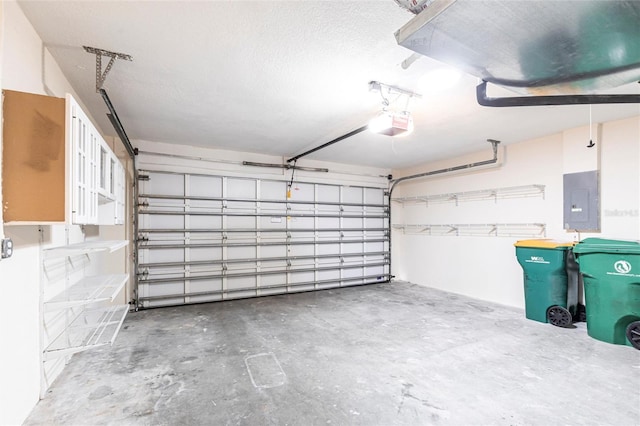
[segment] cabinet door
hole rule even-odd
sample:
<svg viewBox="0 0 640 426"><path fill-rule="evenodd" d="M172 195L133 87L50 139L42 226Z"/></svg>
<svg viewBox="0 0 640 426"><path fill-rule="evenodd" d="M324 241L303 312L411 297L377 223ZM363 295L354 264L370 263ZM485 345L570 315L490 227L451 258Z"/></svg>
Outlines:
<svg viewBox="0 0 640 426"><path fill-rule="evenodd" d="M116 209L115 224L124 224L125 220L125 213L126 181L125 170L121 163L118 160L117 164L116 181L117 182L116 189Z"/></svg>
<svg viewBox="0 0 640 426"><path fill-rule="evenodd" d="M71 210L70 201L71 197L65 176L70 170L66 160L65 137L65 127L72 124L65 122L65 103L64 99L7 90L3 90L4 101L2 105L2 142L0 142L0 156L2 176L1 191L3 218L5 222L16 224L60 223L70 220L66 213Z"/></svg>
<svg viewBox="0 0 640 426"><path fill-rule="evenodd" d="M83 224L87 223L88 216L86 207L87 205L87 195L88 179L87 167L88 157L86 135L87 131L87 124L82 113L77 105L72 105L73 122L72 141L72 177L73 195L72 222L75 224Z"/></svg>
<svg viewBox="0 0 640 426"><path fill-rule="evenodd" d="M90 121L73 98L69 97L67 101L67 105L71 115L71 126L72 130L70 134L71 158L72 216L72 224L97 224L98 209L97 188L97 180L98 138L97 132Z"/></svg>
<svg viewBox="0 0 640 426"><path fill-rule="evenodd" d="M98 187L100 195L101 195L106 197L108 184L108 179L107 166L110 158L109 156L109 152L105 144L100 144L99 151L99 185Z"/></svg>
<svg viewBox="0 0 640 426"><path fill-rule="evenodd" d="M92 126L90 138L90 155L88 158L89 176L88 195L89 195L88 202L88 213L87 222L93 224L98 223L98 166L100 150L100 141L101 137L98 133L96 129Z"/></svg>

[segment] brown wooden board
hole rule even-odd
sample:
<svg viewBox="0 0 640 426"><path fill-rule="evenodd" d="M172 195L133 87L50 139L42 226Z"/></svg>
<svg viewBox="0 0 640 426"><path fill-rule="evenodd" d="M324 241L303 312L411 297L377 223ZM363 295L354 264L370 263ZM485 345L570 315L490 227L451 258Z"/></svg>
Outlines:
<svg viewBox="0 0 640 426"><path fill-rule="evenodd" d="M3 114L2 203L4 222L65 222L65 99L13 91L4 90Z"/></svg>

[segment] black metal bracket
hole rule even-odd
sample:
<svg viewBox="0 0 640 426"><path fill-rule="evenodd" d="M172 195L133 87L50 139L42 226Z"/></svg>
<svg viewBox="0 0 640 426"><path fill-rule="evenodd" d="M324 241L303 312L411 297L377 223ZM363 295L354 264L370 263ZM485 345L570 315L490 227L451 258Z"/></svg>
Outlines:
<svg viewBox="0 0 640 426"><path fill-rule="evenodd" d="M534 96L512 97L495 98L487 96L487 81L482 81L476 88L477 101L479 105L493 107L541 106L562 105L601 104L640 103L640 94L616 95L603 94L601 95L568 95L546 96Z"/></svg>
<svg viewBox="0 0 640 426"><path fill-rule="evenodd" d="M110 112L106 114L126 149L132 159L137 155L137 148L133 148L133 147L127 135L117 114L113 105L110 100L106 91L102 87L99 91L106 105Z"/></svg>
<svg viewBox="0 0 640 426"><path fill-rule="evenodd" d="M291 158L285 161L288 163L294 162L300 158L324 148L336 143L342 140L350 137L362 132L368 128L368 125L365 125L348 133L338 137L328 142L317 147L311 149Z"/></svg>

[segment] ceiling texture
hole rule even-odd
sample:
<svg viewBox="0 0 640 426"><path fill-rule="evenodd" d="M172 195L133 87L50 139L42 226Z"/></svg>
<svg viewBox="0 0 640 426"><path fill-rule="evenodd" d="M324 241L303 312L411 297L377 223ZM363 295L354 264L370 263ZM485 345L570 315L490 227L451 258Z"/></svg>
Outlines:
<svg viewBox="0 0 640 426"><path fill-rule="evenodd" d="M414 52L398 45L393 34L415 16L391 0L355 1L46 1L23 0L18 3L105 134L116 135L105 114L107 109L95 88L95 56L84 51L83 45L132 55L133 62L117 60L104 85L131 140L153 141L275 155L286 159L363 126L382 109L380 92L370 91L368 83L374 80L422 94L421 99L412 98L406 106L414 117L415 131L404 138L384 136L365 131L308 156L312 159L397 169L490 148L484 140L491 138L510 144L589 124L589 105L540 107L491 108L478 106L475 97L476 78L465 73L455 86L443 92L423 84L429 72L445 67L442 63L423 56L406 68L401 65ZM640 114L638 104L592 106L593 123ZM632 83L608 93L640 93L640 84ZM515 95L501 87L492 87L489 96Z"/></svg>

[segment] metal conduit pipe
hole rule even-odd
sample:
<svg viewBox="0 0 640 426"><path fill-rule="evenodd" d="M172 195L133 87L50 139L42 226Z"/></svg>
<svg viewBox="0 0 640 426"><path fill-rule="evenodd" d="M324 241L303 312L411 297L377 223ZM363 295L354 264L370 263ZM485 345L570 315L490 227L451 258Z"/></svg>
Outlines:
<svg viewBox="0 0 640 426"><path fill-rule="evenodd" d="M493 152L493 156L491 159L482 161L465 164L437 170L406 176L392 181L388 194L389 212L388 216L389 238L389 271L391 274L392 266L392 254L391 256L392 243L391 232L392 226L391 203L393 190L401 183L410 180L441 174L462 170L466 170L474 168L497 163L498 159L498 147L499 141L492 139L487 139L487 142L491 143ZM390 274L390 278L394 278L394 276Z"/></svg>
<svg viewBox="0 0 640 426"><path fill-rule="evenodd" d="M403 177L393 180L389 192L390 197L394 188L400 183L409 180L440 174L461 170L464 170L491 164L497 163L498 158L497 151L497 147L500 142L492 139L488 139L486 140L492 144L493 152L493 158L489 160L460 165L442 169L421 173Z"/></svg>
<svg viewBox="0 0 640 426"><path fill-rule="evenodd" d="M226 233L275 233L320 232L382 232L386 231L386 228L289 228L285 229L271 228L252 229L248 228L235 228L217 229L195 228L191 229L179 228L144 228L139 230L140 233Z"/></svg>
<svg viewBox="0 0 640 426"><path fill-rule="evenodd" d="M238 202L256 203L285 204L317 205L322 206L339 206L362 207L373 207L384 208L385 204L361 203L339 202L328 202L314 201L296 200L260 199L217 197L191 196L161 195L153 194L140 194L139 198L170 200L186 200L205 201ZM139 203L138 206L145 206L146 204Z"/></svg>
<svg viewBox="0 0 640 426"><path fill-rule="evenodd" d="M238 217L290 217L313 218L317 217L322 218L345 218L368 219L383 219L387 217L384 215L366 215L344 214L323 214L321 215L310 213L275 212L267 213L241 213L237 212L231 213L199 211L191 211L187 212L181 211L144 210L143 210L139 210L137 213L147 215L161 215L184 216L215 216Z"/></svg>
<svg viewBox="0 0 640 426"><path fill-rule="evenodd" d="M166 249L189 248L209 248L232 247L250 247L261 246L259 247L274 246L301 245L342 244L383 243L389 241L389 239L367 239L349 240L344 239L340 240L314 241L287 241L271 242L249 243L218 243L196 244L138 244L139 249ZM138 241L139 243L143 241Z"/></svg>
<svg viewBox="0 0 640 426"><path fill-rule="evenodd" d="M248 263L285 261L289 260L291 261L317 259L344 258L370 256L382 256L387 253L383 251L381 252L372 252L350 253L336 254L314 255L283 257L248 258L234 259L227 259L180 262L167 262L143 263L139 265L142 268L164 267L195 266L199 266L216 265L226 263Z"/></svg>
<svg viewBox="0 0 640 426"><path fill-rule="evenodd" d="M194 281L213 279L216 279L246 277L287 274L313 272L316 271L328 271L366 268L383 266L388 265L388 262L379 262L381 263L359 264L347 265L313 268L292 269L267 271L239 273L207 275L191 276L187 277L155 278L140 280L140 282L146 284L169 283L173 282Z"/></svg>

